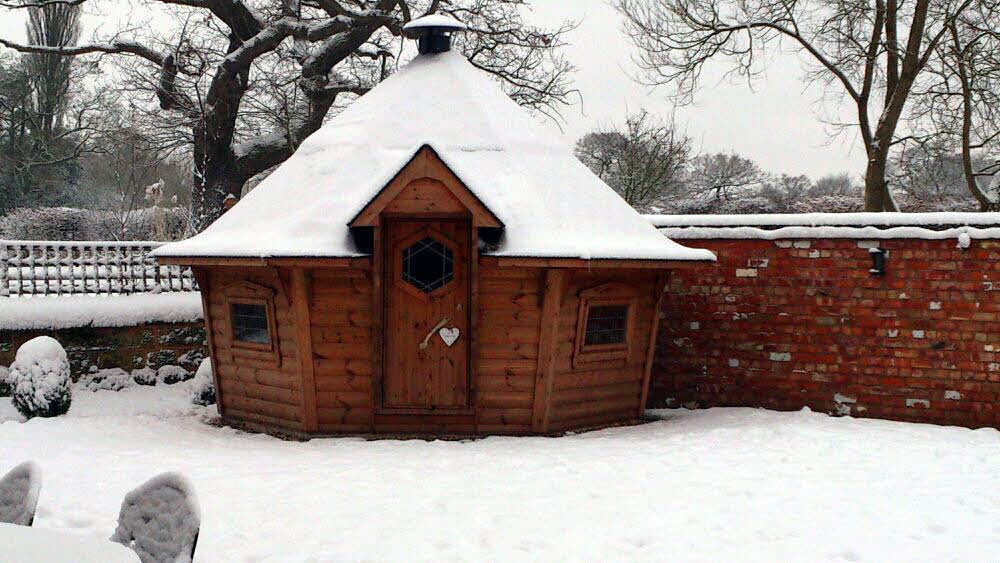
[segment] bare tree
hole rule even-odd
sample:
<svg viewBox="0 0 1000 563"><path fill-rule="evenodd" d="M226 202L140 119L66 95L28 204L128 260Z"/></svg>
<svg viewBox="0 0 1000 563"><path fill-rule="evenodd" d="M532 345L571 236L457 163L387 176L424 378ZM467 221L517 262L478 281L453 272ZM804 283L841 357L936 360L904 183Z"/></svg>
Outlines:
<svg viewBox="0 0 1000 563"><path fill-rule="evenodd" d="M567 84L571 66L559 56L563 35L572 24L549 30L526 25L523 16L526 0L262 0L151 0L151 6L169 9L176 28L166 37L125 32L78 46L60 48L0 40L0 45L26 53L54 54L68 57L114 54L139 62L122 69L128 80L120 86L123 93L154 93L161 109L170 113L150 116L160 123L165 146L191 148L193 167L192 207L194 228L200 231L221 213L223 200L229 195L239 197L248 180L286 160L301 142L319 128L330 111L366 91L393 70L393 53L403 52L400 29L408 21L425 13L445 11L465 22L472 30L458 44L472 63L495 75L518 103L545 112L556 111L574 92ZM37 0L39 4L62 3L66 0Z"/></svg>
<svg viewBox="0 0 1000 563"><path fill-rule="evenodd" d="M820 178L815 181L809 191L808 196L813 197L834 196L853 195L860 192L860 187L856 185L850 174L844 173L828 175Z"/></svg>
<svg viewBox="0 0 1000 563"><path fill-rule="evenodd" d="M865 174L865 208L870 211L896 210L885 179L890 151L896 141L903 110L915 84L946 37L949 26L975 5L983 5L992 0L916 0L907 3L896 0L780 0L616 0L616 6L626 17L626 30L639 48L638 62L648 82L655 84L677 84L680 100L690 100L706 62L724 58L733 62L732 72L751 78L762 72L765 51L787 42L815 63L808 78L826 85L827 92L848 98L856 107L856 125L868 156Z"/></svg>
<svg viewBox="0 0 1000 563"><path fill-rule="evenodd" d="M728 200L736 193L760 186L766 177L758 165L751 160L735 154L716 153L701 155L693 159L688 176L687 188L690 194L702 197L710 197L716 200Z"/></svg>
<svg viewBox="0 0 1000 563"><path fill-rule="evenodd" d="M46 139L51 138L55 131L61 127L63 117L67 107L72 71L72 59L49 53L29 53L22 58L30 76L38 133ZM42 6L28 9L28 21L25 32L30 43L58 49L75 46L80 36L79 6L63 4L47 4Z"/></svg>
<svg viewBox="0 0 1000 563"><path fill-rule="evenodd" d="M136 221L136 215L148 204L158 205L161 201L163 181L157 174L165 159L164 151L151 139L132 125L135 119L119 106L110 110L116 112L106 121L103 132L94 140L94 155L87 159L86 173L88 182L99 189L95 190L96 216L110 220L111 226L107 235L116 240L131 240L135 237L128 230ZM149 197L148 188L154 185L158 186L158 192Z"/></svg>
<svg viewBox="0 0 1000 563"><path fill-rule="evenodd" d="M577 142L575 152L577 157L635 208L644 211L667 195L678 193L683 185L684 174L691 152L691 139L677 130L674 121L666 122L655 119L644 110L627 117L624 130L608 128L589 133Z"/></svg>
<svg viewBox="0 0 1000 563"><path fill-rule="evenodd" d="M916 151L937 155L940 160L948 160L941 153L959 154L963 186L977 201L982 211L1000 211L1000 194L990 193L987 187L994 176L1000 174L1000 30L1000 8L978 4L947 26L947 37L938 47L938 55L928 66L928 80L915 94L915 104L911 111L911 118L917 122L917 132L906 140L916 146Z"/></svg>

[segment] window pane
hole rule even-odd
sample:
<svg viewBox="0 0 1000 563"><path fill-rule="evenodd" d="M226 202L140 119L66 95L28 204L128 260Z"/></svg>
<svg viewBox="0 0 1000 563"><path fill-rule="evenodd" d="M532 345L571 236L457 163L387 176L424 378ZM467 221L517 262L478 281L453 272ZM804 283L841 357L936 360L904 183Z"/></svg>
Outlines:
<svg viewBox="0 0 1000 563"><path fill-rule="evenodd" d="M270 342L266 307L261 304L254 304L232 303L231 308L231 314L233 334L234 339L238 341L265 344Z"/></svg>
<svg viewBox="0 0 1000 563"><path fill-rule="evenodd" d="M404 280L425 293L430 293L448 284L454 277L454 266L453 255L450 249L443 244L431 238L425 238L403 250L402 265L402 276Z"/></svg>
<svg viewBox="0 0 1000 563"><path fill-rule="evenodd" d="M608 305L606 306L593 306L589 308L584 341L584 345L597 345L624 344L626 340L628 305Z"/></svg>

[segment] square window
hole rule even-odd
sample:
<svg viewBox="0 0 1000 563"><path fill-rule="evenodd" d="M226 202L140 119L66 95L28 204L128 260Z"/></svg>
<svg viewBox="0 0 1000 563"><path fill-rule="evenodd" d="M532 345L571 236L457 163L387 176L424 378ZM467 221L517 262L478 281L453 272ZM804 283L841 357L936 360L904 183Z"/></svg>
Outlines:
<svg viewBox="0 0 1000 563"><path fill-rule="evenodd" d="M231 303L231 317L233 341L265 345L270 344L269 324L267 308L264 304L256 303L238 303Z"/></svg>
<svg viewBox="0 0 1000 563"><path fill-rule="evenodd" d="M592 346L622 344L626 344L628 317L628 305L594 305L589 308L586 324L584 339L584 346Z"/></svg>
<svg viewBox="0 0 1000 563"><path fill-rule="evenodd" d="M574 369L581 370L605 369L627 365L632 354L635 326L635 317L638 304L638 294L634 287L618 283L608 283L579 292L580 299L576 337L572 362Z"/></svg>

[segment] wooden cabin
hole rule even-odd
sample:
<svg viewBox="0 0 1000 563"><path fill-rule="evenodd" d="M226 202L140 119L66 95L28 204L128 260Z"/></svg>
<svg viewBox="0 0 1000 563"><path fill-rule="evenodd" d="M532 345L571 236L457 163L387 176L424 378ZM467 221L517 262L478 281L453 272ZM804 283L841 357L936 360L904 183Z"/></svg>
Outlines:
<svg viewBox="0 0 1000 563"><path fill-rule="evenodd" d="M666 239L573 156L569 148L505 95L496 82L448 47L448 34L461 28L458 22L437 16L412 22L407 31L420 38L420 55L306 140L290 159L203 233L156 250L159 261L191 265L201 288L220 415L229 423L263 431L304 436L381 433L454 434L551 434L636 420L643 412L652 364L661 296L671 268L698 267L715 258L710 252L683 247Z"/></svg>

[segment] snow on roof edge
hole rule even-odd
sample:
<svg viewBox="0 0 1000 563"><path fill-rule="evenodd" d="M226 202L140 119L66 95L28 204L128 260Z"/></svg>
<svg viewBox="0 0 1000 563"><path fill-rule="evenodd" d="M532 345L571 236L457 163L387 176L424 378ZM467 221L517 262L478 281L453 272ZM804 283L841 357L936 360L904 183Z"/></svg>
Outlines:
<svg viewBox="0 0 1000 563"><path fill-rule="evenodd" d="M976 240L1000 239L1000 228L978 228L970 226L962 226L941 230L937 230L913 226L882 228L872 226L860 227L822 226L815 227L804 226L791 226L774 229L768 229L753 227L658 227L665 237L676 240L717 239L746 239L769 240L792 239L874 239L878 240L897 239L912 239L935 240L958 239L964 235Z"/></svg>
<svg viewBox="0 0 1000 563"><path fill-rule="evenodd" d="M878 226L891 227L945 225L963 226L968 225L1000 225L1000 212L940 212L926 213L861 212L853 213L756 214L730 215L643 215L657 228L672 227L810 227L833 226L870 227Z"/></svg>

